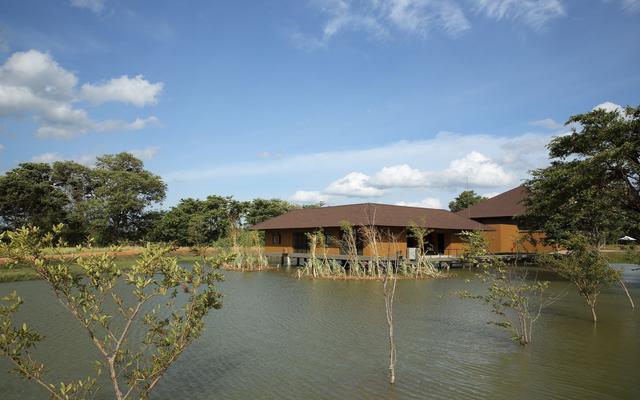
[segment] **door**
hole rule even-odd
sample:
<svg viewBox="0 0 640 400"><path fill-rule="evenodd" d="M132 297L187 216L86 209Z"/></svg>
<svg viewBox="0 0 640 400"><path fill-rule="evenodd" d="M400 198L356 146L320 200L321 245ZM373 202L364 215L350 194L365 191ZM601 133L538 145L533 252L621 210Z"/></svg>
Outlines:
<svg viewBox="0 0 640 400"><path fill-rule="evenodd" d="M445 236L443 233L439 233L438 235L437 233L437 249L439 254L444 254L445 252Z"/></svg>

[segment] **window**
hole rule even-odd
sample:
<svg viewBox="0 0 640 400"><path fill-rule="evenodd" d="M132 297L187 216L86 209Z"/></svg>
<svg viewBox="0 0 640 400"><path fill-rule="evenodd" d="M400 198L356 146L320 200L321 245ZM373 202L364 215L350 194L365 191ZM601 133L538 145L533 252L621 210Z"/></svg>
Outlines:
<svg viewBox="0 0 640 400"><path fill-rule="evenodd" d="M281 244L281 236L279 232L273 232L272 235L272 244L277 245Z"/></svg>

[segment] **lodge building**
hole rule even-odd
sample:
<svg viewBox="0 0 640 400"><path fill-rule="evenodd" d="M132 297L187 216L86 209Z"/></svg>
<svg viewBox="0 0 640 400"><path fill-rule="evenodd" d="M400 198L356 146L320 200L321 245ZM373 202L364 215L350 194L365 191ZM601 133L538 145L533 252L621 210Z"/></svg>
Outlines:
<svg viewBox="0 0 640 400"><path fill-rule="evenodd" d="M425 239L427 245L424 251L430 254L457 257L465 250L459 234L463 231L482 231L489 241L491 251L495 253L515 253L518 239L531 233L518 229L514 217L524 212L524 207L521 203L526 193L526 189L518 187L456 213L445 210L371 203L297 209L255 225L251 228L265 232L265 253L272 256L286 254L302 255L309 253L309 245L306 233L322 230L325 236L326 254L333 257L344 255L344 250L339 243L343 235L341 225L346 222L358 230L357 226L376 226L382 234L382 238L378 245L378 255L385 257L412 257L416 250L416 241L409 232L408 227L413 224L431 230ZM359 237L357 241L359 254L366 257L374 254L373 249ZM539 243L535 246L526 241L524 252L550 251ZM534 238L541 239L540 233L533 233Z"/></svg>

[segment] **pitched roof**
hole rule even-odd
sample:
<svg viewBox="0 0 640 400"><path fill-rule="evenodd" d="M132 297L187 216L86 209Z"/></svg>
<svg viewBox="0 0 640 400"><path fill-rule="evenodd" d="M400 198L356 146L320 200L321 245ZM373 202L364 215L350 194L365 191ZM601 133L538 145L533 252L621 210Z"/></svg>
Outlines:
<svg viewBox="0 0 640 400"><path fill-rule="evenodd" d="M447 210L369 203L313 208L307 208L295 210L255 225L251 228L257 230L280 229L339 227L343 221L347 221L353 225L367 225L373 222L378 226L401 227L406 227L412 222L425 227L437 229L470 230L491 230L491 228L472 220L460 216Z"/></svg>
<svg viewBox="0 0 640 400"><path fill-rule="evenodd" d="M523 186L519 186L515 188L491 198L482 201L472 206L457 212L458 215L469 218L512 217L523 214L526 210L522 202L528 195L527 189Z"/></svg>

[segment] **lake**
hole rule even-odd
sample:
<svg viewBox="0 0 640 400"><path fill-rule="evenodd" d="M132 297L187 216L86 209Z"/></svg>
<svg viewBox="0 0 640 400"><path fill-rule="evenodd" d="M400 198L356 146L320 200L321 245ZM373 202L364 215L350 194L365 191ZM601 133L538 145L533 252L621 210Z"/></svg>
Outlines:
<svg viewBox="0 0 640 400"><path fill-rule="evenodd" d="M396 386L389 385L387 379L388 347L382 283L374 281L297 280L291 276L293 270L243 273L225 272L226 281L219 286L225 294L223 310L210 313L205 332L170 369L153 394L152 399L425 399L568 399L640 399L640 271L629 265L624 266L627 285L639 308L633 311L620 287L608 289L599 300L597 326L592 322L590 312L573 287L560 280L551 281L550 293L567 292L566 296L546 309L534 329L534 343L524 348L511 341L508 332L486 323L493 318L483 304L458 298L452 292L462 289L479 289L479 284L465 282L472 274L468 271L455 271L453 278L437 280L400 280L396 290L395 313L398 358ZM78 379L90 372L97 355L78 323L65 313L42 281L0 283L0 296L15 289L26 301L19 317L48 335L36 355L49 366L54 381L61 377ZM40 389L8 372L8 361L0 359L0 398L7 400L47 398Z"/></svg>

